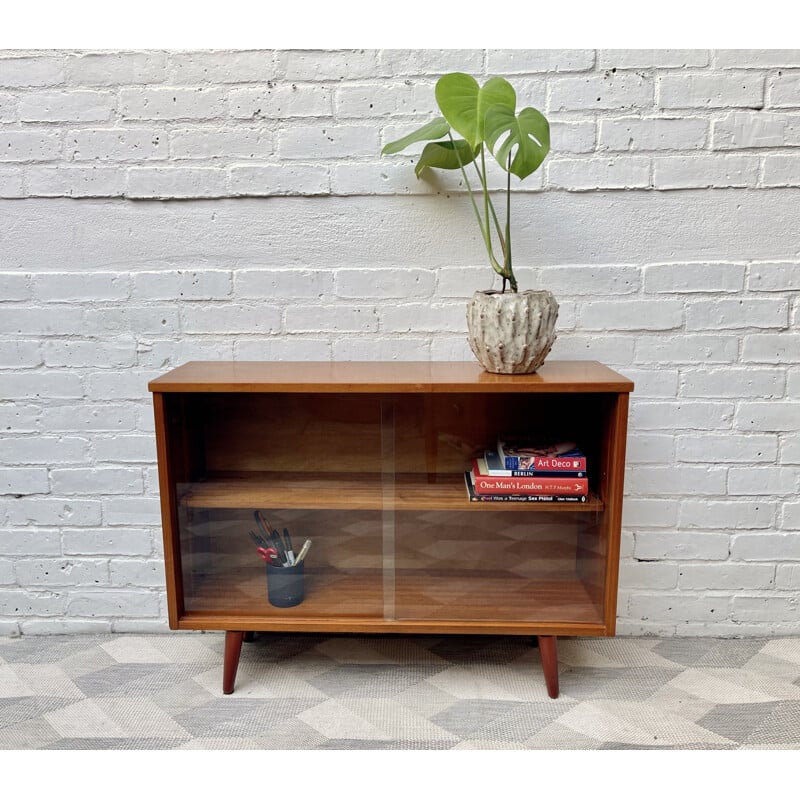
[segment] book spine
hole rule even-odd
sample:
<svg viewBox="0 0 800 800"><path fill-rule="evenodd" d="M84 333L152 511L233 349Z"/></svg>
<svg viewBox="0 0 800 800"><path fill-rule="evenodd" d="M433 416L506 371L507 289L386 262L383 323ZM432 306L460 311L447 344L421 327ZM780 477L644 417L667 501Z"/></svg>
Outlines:
<svg viewBox="0 0 800 800"><path fill-rule="evenodd" d="M524 473L530 473L537 474L543 472L586 472L586 457L565 458L551 457L536 457L531 467L520 468L520 456L505 456L504 458L505 469L515 471L524 469Z"/></svg>
<svg viewBox="0 0 800 800"><path fill-rule="evenodd" d="M550 495L588 495L588 479L584 478L569 479L559 478L525 478L503 477L486 477L479 475L471 475L476 494L527 494Z"/></svg>
<svg viewBox="0 0 800 800"><path fill-rule="evenodd" d="M473 502L577 502L586 502L588 496L584 495L572 495L568 496L562 495L503 495L487 494L483 495L471 494L469 499Z"/></svg>

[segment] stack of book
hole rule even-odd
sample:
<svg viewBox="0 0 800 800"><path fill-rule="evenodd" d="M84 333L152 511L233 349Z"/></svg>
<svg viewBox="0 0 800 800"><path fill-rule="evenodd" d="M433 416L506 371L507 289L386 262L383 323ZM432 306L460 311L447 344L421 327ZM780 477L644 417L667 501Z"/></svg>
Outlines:
<svg viewBox="0 0 800 800"><path fill-rule="evenodd" d="M483 456L473 459L471 469L465 472L465 481L470 501L541 502L585 502L589 494L586 457L574 442L565 442L549 445L541 445L500 439L497 444L497 451L486 451Z"/></svg>

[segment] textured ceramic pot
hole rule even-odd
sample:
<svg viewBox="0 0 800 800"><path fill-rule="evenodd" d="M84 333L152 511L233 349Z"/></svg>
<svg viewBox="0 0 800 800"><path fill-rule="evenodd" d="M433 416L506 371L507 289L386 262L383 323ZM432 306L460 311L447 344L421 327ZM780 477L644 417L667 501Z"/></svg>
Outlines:
<svg viewBox="0 0 800 800"><path fill-rule="evenodd" d="M489 290L475 292L467 307L468 340L472 351L480 364L489 372L505 374L525 374L535 372L543 363L555 340L555 325L558 314L558 304L551 292L545 290L537 291L529 290L517 293Z"/></svg>

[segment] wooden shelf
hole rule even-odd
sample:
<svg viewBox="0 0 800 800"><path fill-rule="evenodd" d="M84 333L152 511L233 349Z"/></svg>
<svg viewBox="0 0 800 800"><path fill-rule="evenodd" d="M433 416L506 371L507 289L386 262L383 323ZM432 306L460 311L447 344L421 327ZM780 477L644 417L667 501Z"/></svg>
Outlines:
<svg viewBox="0 0 800 800"><path fill-rule="evenodd" d="M586 502L474 502L467 498L463 475L437 475L432 482L424 475L395 475L394 490L383 482L379 474L356 474L350 475L315 473L281 473L257 472L213 476L204 481L178 486L180 504L192 508L234 508L247 509L290 508L358 510L462 510L518 512L523 511L597 512L603 510L605 504L592 492Z"/></svg>
<svg viewBox="0 0 800 800"><path fill-rule="evenodd" d="M351 619L358 619L363 627L383 628L394 621L441 623L458 620L482 622L503 620L516 624L569 623L602 625L602 609L593 602L587 588L576 575L545 576L534 578L516 575L506 570L449 572L445 570L400 570L396 572L391 601L384 602L384 578L381 570L361 570L344 573L319 568L305 570L305 601L293 608L276 608L267 601L265 570L248 568L198 579L186 611L191 614L261 619L267 626L290 622L297 630L314 629L320 619L334 619L344 626ZM303 622L309 619L315 621L307 628Z"/></svg>

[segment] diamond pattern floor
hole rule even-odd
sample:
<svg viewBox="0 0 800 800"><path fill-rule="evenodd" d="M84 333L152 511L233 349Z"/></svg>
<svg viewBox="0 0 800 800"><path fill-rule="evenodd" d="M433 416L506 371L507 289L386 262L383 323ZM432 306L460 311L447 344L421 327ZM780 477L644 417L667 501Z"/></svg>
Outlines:
<svg viewBox="0 0 800 800"><path fill-rule="evenodd" d="M260 635L244 645L234 695L221 694L223 634L85 635L0 638L0 749L408 749L800 749L800 638L744 640L628 638L559 640L560 698L550 701L545 690L538 650L527 639L507 637Z"/></svg>

